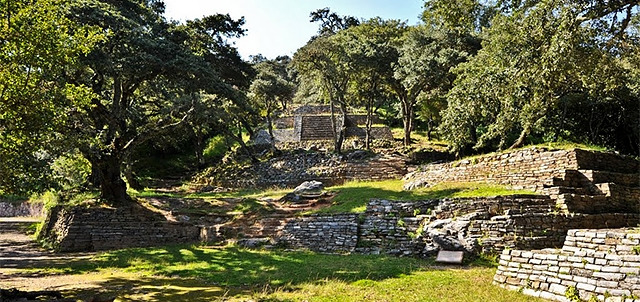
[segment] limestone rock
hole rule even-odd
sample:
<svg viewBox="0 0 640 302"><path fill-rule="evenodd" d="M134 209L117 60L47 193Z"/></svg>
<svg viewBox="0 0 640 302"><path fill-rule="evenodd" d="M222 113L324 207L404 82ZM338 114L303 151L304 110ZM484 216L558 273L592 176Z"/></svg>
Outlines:
<svg viewBox="0 0 640 302"><path fill-rule="evenodd" d="M307 194L314 194L321 193L321 192L324 188L323 183L319 181L305 181L294 189L293 193L296 194L300 195Z"/></svg>
<svg viewBox="0 0 640 302"><path fill-rule="evenodd" d="M271 137L270 137L269 133L265 130L260 130L254 134L254 137L252 137L249 143L249 145L271 145L272 143Z"/></svg>
<svg viewBox="0 0 640 302"><path fill-rule="evenodd" d="M271 243L271 239L269 238L246 238L244 239L239 239L237 242L238 246L248 248L257 248Z"/></svg>

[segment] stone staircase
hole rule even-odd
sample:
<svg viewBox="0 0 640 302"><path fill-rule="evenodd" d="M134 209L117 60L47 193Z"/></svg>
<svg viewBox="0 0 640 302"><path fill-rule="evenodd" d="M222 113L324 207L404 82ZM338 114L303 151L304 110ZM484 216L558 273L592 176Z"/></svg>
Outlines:
<svg viewBox="0 0 640 302"><path fill-rule="evenodd" d="M301 135L300 139L303 141L312 140L329 140L333 139L333 134L331 120L331 116L325 115L318 115L316 116L302 116L301 131Z"/></svg>
<svg viewBox="0 0 640 302"><path fill-rule="evenodd" d="M640 176L638 172L630 173L627 167L619 169L614 167L603 170L565 170L562 176L552 178L544 185L543 194L547 195L556 200L556 208L566 213L584 213L588 214L611 213L640 213Z"/></svg>

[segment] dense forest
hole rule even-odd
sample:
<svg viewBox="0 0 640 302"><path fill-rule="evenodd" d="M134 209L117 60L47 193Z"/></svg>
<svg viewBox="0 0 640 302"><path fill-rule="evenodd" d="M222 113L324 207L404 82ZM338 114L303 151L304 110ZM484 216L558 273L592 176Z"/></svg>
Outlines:
<svg viewBox="0 0 640 302"><path fill-rule="evenodd" d="M640 4L630 0L585 0L425 1L421 24L411 27L401 20L365 19L343 16L326 8L310 12L310 21L318 24L318 32L291 57L264 58L261 54L244 61L230 40L244 36L244 19L233 20L229 15L213 15L181 23L165 19L162 0L0 0L0 191L0 195L24 195L53 189L67 191L93 186L99 188L102 199L116 205L131 202L126 186L138 187L136 174L144 173L144 162L177 155L192 154L198 167L215 164L222 158L210 149L213 143L222 143L224 151L233 145L245 146L243 135L251 135L259 129L270 129L277 114L297 103L329 103L335 116L344 115L349 108L364 108L370 116L381 113L390 126L403 126L403 145L410 146L412 132L419 130L448 143L451 151L459 156L523 146L532 143L565 141L597 145L625 154L639 155L640 144ZM335 152L341 152L345 136L344 119L334 118Z"/></svg>

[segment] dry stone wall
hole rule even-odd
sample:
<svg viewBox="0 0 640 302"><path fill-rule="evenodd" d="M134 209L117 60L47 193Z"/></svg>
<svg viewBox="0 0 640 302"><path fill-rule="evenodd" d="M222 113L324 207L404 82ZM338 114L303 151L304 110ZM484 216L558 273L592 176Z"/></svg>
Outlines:
<svg viewBox="0 0 640 302"><path fill-rule="evenodd" d="M358 222L357 215L347 214L345 215L328 215L330 216L317 215L290 220L284 227L278 239L279 242L283 243L287 246L298 248L306 248L314 251L323 252L353 252L358 242Z"/></svg>
<svg viewBox="0 0 640 302"><path fill-rule="evenodd" d="M505 248L531 249L535 248L560 247L569 229L580 228L596 228L636 226L640 220L640 215L625 213L587 214L563 214L554 211L553 201L547 197L531 195L517 195L482 198L450 199L405 202L382 200L371 200L363 214L323 215L319 214L303 217L293 217L276 214L259 219L252 225L233 226L229 224L215 225L193 225L186 223L168 222L160 215L139 207L112 209L108 208L74 209L54 208L46 221L42 236L63 251L86 251L204 241L216 241L233 238L268 238L284 246L309 249L320 252L348 252L420 257L432 256L441 249L463 251L468 254L483 252L500 252Z"/></svg>
<svg viewBox="0 0 640 302"><path fill-rule="evenodd" d="M554 201L545 196L529 195L517 195L482 198L468 198L404 202L372 199L367 205L366 211L359 215L317 215L295 218L269 217L261 219L253 225L240 230L220 229L223 234L216 236L220 238L237 236L268 237L282 245L324 252L351 252L367 254L386 254L400 256L427 257L432 256L442 249L463 251L468 254L487 253L499 253L506 248L530 249L562 246L568 230L576 228L596 228L636 226L640 220L640 215L625 213L587 214L569 214L556 212Z"/></svg>
<svg viewBox="0 0 640 302"><path fill-rule="evenodd" d="M638 183L640 170L639 161L632 158L611 153L587 151L579 149L565 150L548 150L544 148L530 148L511 152L485 156L448 163L422 166L419 170L408 174L405 178L405 189L410 189L433 185L442 182L481 182L507 185L517 189L528 189L543 193L545 187L568 184L554 183L565 179L567 173L576 172L580 174L573 177L580 177L584 181L595 182Z"/></svg>
<svg viewBox="0 0 640 302"><path fill-rule="evenodd" d="M44 216L44 208L43 204L39 203L31 203L26 201L24 202L0 202L0 217L40 217Z"/></svg>
<svg viewBox="0 0 640 302"><path fill-rule="evenodd" d="M611 302L626 301L640 301L640 230L635 229L578 229L569 231L562 249L549 249L528 251L520 250L505 250L500 257L500 264L493 282L508 289L519 290L528 295L559 301L572 301L577 298L587 301L594 299Z"/></svg>
<svg viewBox="0 0 640 302"><path fill-rule="evenodd" d="M514 152L487 156L448 163L427 165L415 172L410 173L405 178L405 189L412 189L431 185L442 182L483 182L507 185L517 189L527 189L539 191L554 177L561 177L566 169L578 169L576 153L569 150L548 151L542 148L531 148Z"/></svg>
<svg viewBox="0 0 640 302"><path fill-rule="evenodd" d="M399 178L406 173L406 164L404 158L392 155L376 155L372 157L365 152L359 151L358 155L354 152L343 155L338 155L321 152L303 152L270 159L264 162L240 168L229 169L222 171L212 171L211 176L202 176L198 181L203 185L211 185L235 188L253 188L286 187L296 186L305 181L317 180L322 182L326 186L339 184L351 180L375 180ZM366 158L360 158L359 154Z"/></svg>
<svg viewBox="0 0 640 302"><path fill-rule="evenodd" d="M138 206L119 208L77 208L67 209L60 207L54 207L48 215L40 238L50 242L58 250L63 252L82 251L93 251L135 247L143 247L192 242L197 242L200 238L200 228L192 225L168 221L161 215Z"/></svg>

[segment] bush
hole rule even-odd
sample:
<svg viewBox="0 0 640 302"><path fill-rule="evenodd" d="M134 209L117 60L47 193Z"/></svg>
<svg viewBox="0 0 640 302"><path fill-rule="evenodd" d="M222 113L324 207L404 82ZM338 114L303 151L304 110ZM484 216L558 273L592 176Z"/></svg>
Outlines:
<svg viewBox="0 0 640 302"><path fill-rule="evenodd" d="M228 149L224 136L219 135L209 139L205 148L203 152L203 156L206 162L214 162L219 160L223 158Z"/></svg>
<svg viewBox="0 0 640 302"><path fill-rule="evenodd" d="M80 188L86 185L91 171L91 164L78 152L74 152L69 154L60 156L52 165L53 175L54 173L54 179L60 188L64 190L71 190Z"/></svg>

